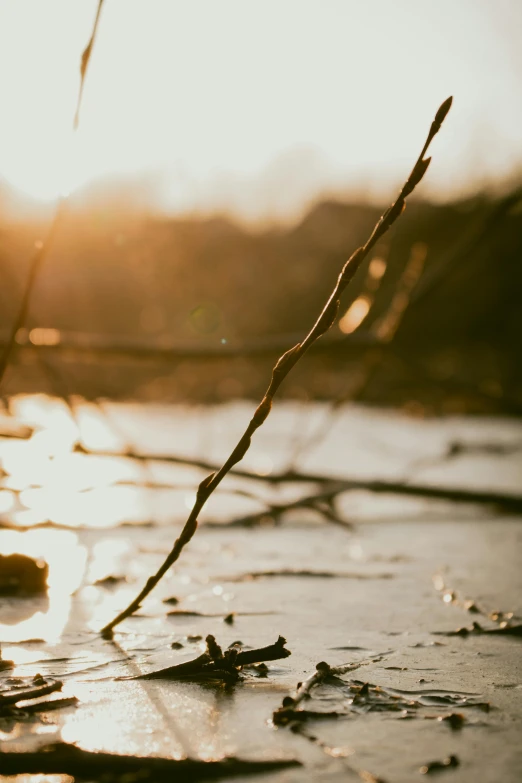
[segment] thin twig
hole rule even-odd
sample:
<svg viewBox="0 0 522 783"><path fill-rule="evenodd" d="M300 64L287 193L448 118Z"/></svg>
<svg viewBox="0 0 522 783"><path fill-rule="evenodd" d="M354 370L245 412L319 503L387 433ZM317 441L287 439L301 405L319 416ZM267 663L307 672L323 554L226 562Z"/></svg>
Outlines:
<svg viewBox="0 0 522 783"><path fill-rule="evenodd" d="M491 506L508 513L518 514L522 513L522 495L506 492L465 488L456 488L378 479L336 479L316 474L285 473L268 476L260 476L253 473L234 471L232 474L275 484L286 483L316 483L324 488L320 491L316 491L285 504L268 503L253 493L237 489L229 491L233 494L266 503L266 508L261 511L235 518L226 523L208 521L207 525L216 526L224 525L246 527L257 524L262 518L270 515L279 516L294 509L309 508L316 510L324 516L328 510L324 503L335 500L340 493L352 491L365 491L377 494L392 494L460 504L473 504ZM179 489L180 485L157 482L123 481L115 481L112 486L131 486L149 489ZM13 488L0 482L0 488L16 496L24 490ZM350 527L349 523L334 516L328 516L330 521ZM29 484L23 489L44 489L43 484ZM86 493L93 491L97 487L91 487L81 491Z"/></svg>
<svg viewBox="0 0 522 783"><path fill-rule="evenodd" d="M375 345L362 357L359 377L355 385L351 384L347 390L331 402L326 419L320 425L298 441L290 462L290 466L295 466L298 460L311 446L324 441L333 428L338 414L344 403L358 401L364 396L389 352L389 347L393 340L409 304L412 292L415 288L422 274L426 253L425 247L414 244L410 251L410 256L396 284L384 313L371 328L369 333L378 338ZM370 291L372 278L369 273L364 290ZM374 288L379 288L381 277L374 284ZM372 316L373 306L368 315Z"/></svg>
<svg viewBox="0 0 522 783"><path fill-rule="evenodd" d="M344 265L333 290L317 320L304 340L296 345L280 357L272 372L272 379L264 396L240 440L220 470L207 476L199 485L195 503L182 531L168 556L155 574L148 579L144 587L127 608L120 613L101 630L104 635L110 634L118 624L137 610L146 596L150 593L170 567L177 561L184 547L189 543L197 528L199 514L205 505L208 499L234 465L241 461L251 445L251 439L256 430L264 423L270 412L275 394L290 371L312 344L330 329L336 320L340 301L340 297L371 250L404 210L406 199L420 182L427 170L431 159L424 156L432 140L439 130L451 106L451 96L440 107L432 124L425 143L408 179L395 202L383 215L376 225L365 245L357 249Z"/></svg>
<svg viewBox="0 0 522 783"><path fill-rule="evenodd" d="M300 765L298 761L290 759L245 760L229 756L219 760L205 760L189 758L177 759L152 756L147 757L87 751L70 744L60 742L43 747L36 751L6 751L0 755L0 773L5 775L28 774L67 774L79 779L100 779L107 776L111 779L121 779L149 781L161 780L194 783L194 781L224 778L269 772Z"/></svg>
<svg viewBox="0 0 522 783"><path fill-rule="evenodd" d="M48 232L44 240L38 247L30 263L28 274L19 308L0 359L0 385L2 381L15 347L18 332L25 326L29 310L32 292L39 272L52 247L58 229L62 221L68 196L63 194L59 200ZM98 8L90 41L82 55L80 70L81 76L77 107L73 123L73 131L77 131L84 84L97 29L102 5L104 0L99 0Z"/></svg>
<svg viewBox="0 0 522 783"><path fill-rule="evenodd" d="M19 309L0 358L0 383L1 383L16 344L16 338L20 329L23 328L27 320L31 296L38 273L51 247L58 228L62 218L66 198L62 197L53 218L48 232L45 238L36 251L31 261L28 275Z"/></svg>
<svg viewBox="0 0 522 783"><path fill-rule="evenodd" d="M0 708L8 705L17 704L20 702L32 700L57 691L62 689L63 683L58 680L49 680L40 685L36 685L26 689L14 689L0 693Z"/></svg>
<svg viewBox="0 0 522 783"><path fill-rule="evenodd" d="M342 404L353 398L353 387L351 383L349 388L330 403L326 415L319 425L303 431L302 427L298 427L292 452L288 464L288 469L294 469L298 460L318 441L323 441L333 426L336 413ZM388 264L388 251L386 251L386 260L380 259L379 254L370 262L362 288L357 298L349 307L347 314L355 303L361 299L369 304L369 309L367 315L347 334L348 338L359 331L362 323L373 315L377 299L377 295L381 286ZM356 384L355 394L358 394L361 383L366 384L368 357L373 354L372 346L369 346L369 351L361 359L363 381ZM376 274L374 263L379 265ZM380 268L381 263L384 268Z"/></svg>
<svg viewBox="0 0 522 783"><path fill-rule="evenodd" d="M291 655L291 651L285 648L286 640L280 635L274 644L261 648L243 651L238 645L234 645L224 652L216 641L214 636L208 635L206 639L207 650L195 659L166 668L137 676L118 678L124 680L141 680L164 679L171 680L185 679L206 680L216 680L232 684L240 680L240 671L242 667L262 662L285 659Z"/></svg>
<svg viewBox="0 0 522 783"><path fill-rule="evenodd" d="M77 105L73 123L74 130L77 130L79 123L79 119L83 96L84 87L88 68L98 29L99 21L104 0L99 0L91 37L82 54L80 66L80 84Z"/></svg>
<svg viewBox="0 0 522 783"><path fill-rule="evenodd" d="M385 480L341 480L329 490L308 496L286 506L277 508L278 514L293 508L308 507L313 507L318 500L333 498L342 492L353 490L363 490L378 494L397 494L406 496L423 498L429 500L439 500L462 504L469 504L490 505L509 513L522 513L522 495L492 491L454 488L396 482ZM242 525L248 522L252 523L261 516L269 514L269 510L241 518ZM335 483L330 479L327 483L331 485Z"/></svg>
<svg viewBox="0 0 522 783"><path fill-rule="evenodd" d="M43 701L28 705L24 705L19 708L20 712L28 715L37 714L41 712L47 712L70 707L75 706L79 703L78 698L74 696L57 699L52 699L45 701Z"/></svg>
<svg viewBox="0 0 522 783"><path fill-rule="evenodd" d="M334 478L320 474L289 472L260 475L250 471L237 469L229 471L231 475L276 485L287 483L310 484L318 484L323 487L322 491L312 493L285 504L277 504L267 503L264 510L233 520L229 523L244 526L272 513L280 514L295 508L309 507L324 511L317 505L334 498L342 492L355 491L366 491L376 494L393 494L464 504L490 505L509 513L522 513L522 495L508 492L467 488L457 488L383 479ZM181 486L176 484L153 482L122 481L115 481L114 486L122 486L129 485L153 489L175 489ZM236 489L231 493L265 502L254 493ZM176 457L175 462L200 467L204 464L198 460L186 460ZM19 490L4 487L15 495ZM31 485L30 488L42 488L42 485ZM208 469L218 469L208 463ZM94 452L99 455L104 452Z"/></svg>
<svg viewBox="0 0 522 783"><path fill-rule="evenodd" d="M284 725L296 719L298 715L297 707L306 699L310 698L311 690L317 685L330 678L339 677L362 666L381 661L384 653L373 658L340 666L334 667L323 661L316 664L316 671L304 681L298 684L296 691L294 696L288 696L284 697L281 707L274 711L273 716L273 721L275 725Z"/></svg>

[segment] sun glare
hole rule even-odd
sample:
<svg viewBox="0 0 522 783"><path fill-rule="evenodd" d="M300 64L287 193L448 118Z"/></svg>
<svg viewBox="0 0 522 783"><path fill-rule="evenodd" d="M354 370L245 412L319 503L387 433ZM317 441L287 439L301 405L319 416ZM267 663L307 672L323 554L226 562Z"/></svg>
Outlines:
<svg viewBox="0 0 522 783"><path fill-rule="evenodd" d="M509 173L522 157L518 128L522 120L516 71L510 65L509 52L519 43L514 39L501 39L485 4L441 2L446 11L407 0L379 4L377 27L374 3L276 1L254 4L236 0L190 4L175 1L105 4L85 86L79 130L73 140L72 125L79 87L79 61L92 27L97 2L33 1L0 4L0 104L2 108L2 135L0 141L0 177L31 198L46 202L91 183L112 178L155 177L157 205L166 209L232 209L246 216L288 216L322 191L387 199L412 161L434 109L448 94L455 94L456 104L445 135L436 141L443 151L424 191L447 196L457 181L463 189ZM383 72L393 80L393 90L383 86Z"/></svg>
<svg viewBox="0 0 522 783"><path fill-rule="evenodd" d="M4 167L3 174L8 183L23 195L37 201L47 204L69 195L79 186L85 183L78 171L73 134L71 130L70 137L62 139L60 144L49 145L48 156L35 158L32 154L20 155L14 155L9 164Z"/></svg>

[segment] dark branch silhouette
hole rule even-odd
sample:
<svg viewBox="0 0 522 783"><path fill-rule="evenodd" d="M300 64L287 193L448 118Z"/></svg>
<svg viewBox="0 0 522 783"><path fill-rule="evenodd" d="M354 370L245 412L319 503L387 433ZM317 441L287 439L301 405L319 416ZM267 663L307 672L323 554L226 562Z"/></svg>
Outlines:
<svg viewBox="0 0 522 783"><path fill-rule="evenodd" d="M171 551L156 573L148 579L142 590L129 605L102 629L102 634L110 636L114 628L123 620L133 614L171 566L177 561L183 549L192 538L197 528L199 515L211 495L231 469L244 457L250 446L252 436L270 414L273 398L287 375L312 344L328 331L335 322L340 304L340 297L371 250L402 213L405 207L406 199L420 182L427 170L431 159L424 156L432 140L438 132L452 104L451 96L439 107L421 152L405 184L396 200L378 221L366 243L355 251L343 266L333 290L318 318L305 339L283 354L273 368L271 381L265 394L240 440L220 470L209 475L199 485L194 505L180 535L176 540Z"/></svg>

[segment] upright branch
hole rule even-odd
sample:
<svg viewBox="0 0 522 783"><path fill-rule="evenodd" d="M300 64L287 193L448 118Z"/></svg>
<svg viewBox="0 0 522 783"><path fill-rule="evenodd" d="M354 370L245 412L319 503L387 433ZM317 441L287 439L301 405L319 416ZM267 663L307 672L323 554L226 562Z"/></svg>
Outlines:
<svg viewBox="0 0 522 783"><path fill-rule="evenodd" d="M39 245L30 262L28 275L25 284L19 308L0 359L0 384L9 364L16 343L17 333L26 325L31 297L38 274L51 248L59 226L64 215L67 196L62 196L59 201L48 232L44 240ZM99 0L92 34L88 44L82 55L80 69L80 83L77 106L73 124L73 130L77 131L85 79L98 26L101 10L104 0Z"/></svg>
<svg viewBox="0 0 522 783"><path fill-rule="evenodd" d="M0 359L0 384L9 364L16 342L17 335L20 329L26 324L32 292L40 269L47 255L52 244L61 220L64 202L62 198L53 217L51 225L47 234L44 240L38 247L31 260L28 275L25 284L19 308L12 326L6 343Z"/></svg>
<svg viewBox="0 0 522 783"><path fill-rule="evenodd" d="M79 124L79 120L85 82L88 68L97 33L98 29L101 12L104 0L98 0L98 5L92 32L90 39L82 54L80 65L80 85L78 93L78 98L76 110L73 123L74 130L77 130Z"/></svg>
<svg viewBox="0 0 522 783"><path fill-rule="evenodd" d="M270 383L265 394L241 438L226 461L218 471L210 474L200 483L194 505L184 526L171 551L156 573L148 579L141 591L127 607L102 629L101 633L109 637L117 625L135 612L167 571L178 559L184 547L189 543L197 528L199 515L208 499L231 469L243 459L251 444L252 436L268 417L275 394L290 371L312 344L328 331L335 322L342 294L373 247L388 230L404 210L406 199L420 182L427 170L431 159L424 156L432 140L439 130L452 104L451 96L442 104L437 112L421 152L407 180L394 203L385 212L376 225L366 243L355 251L343 266L333 290L317 320L303 341L297 344L280 357L273 369Z"/></svg>

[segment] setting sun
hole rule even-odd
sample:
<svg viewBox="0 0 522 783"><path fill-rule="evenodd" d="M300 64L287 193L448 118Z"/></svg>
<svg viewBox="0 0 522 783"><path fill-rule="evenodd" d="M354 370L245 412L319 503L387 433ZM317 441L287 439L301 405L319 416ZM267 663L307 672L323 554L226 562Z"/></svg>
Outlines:
<svg viewBox="0 0 522 783"><path fill-rule="evenodd" d="M5 179L17 190L34 199L45 203L52 202L62 196L66 196L78 186L84 184L87 180L87 176L79 177L75 170L76 164L74 153L74 142L71 131L70 137L63 139L63 143L59 145L50 141L48 146L49 156L35 160L31 155L17 157L13 157L11 166L7 165L4 170Z"/></svg>

